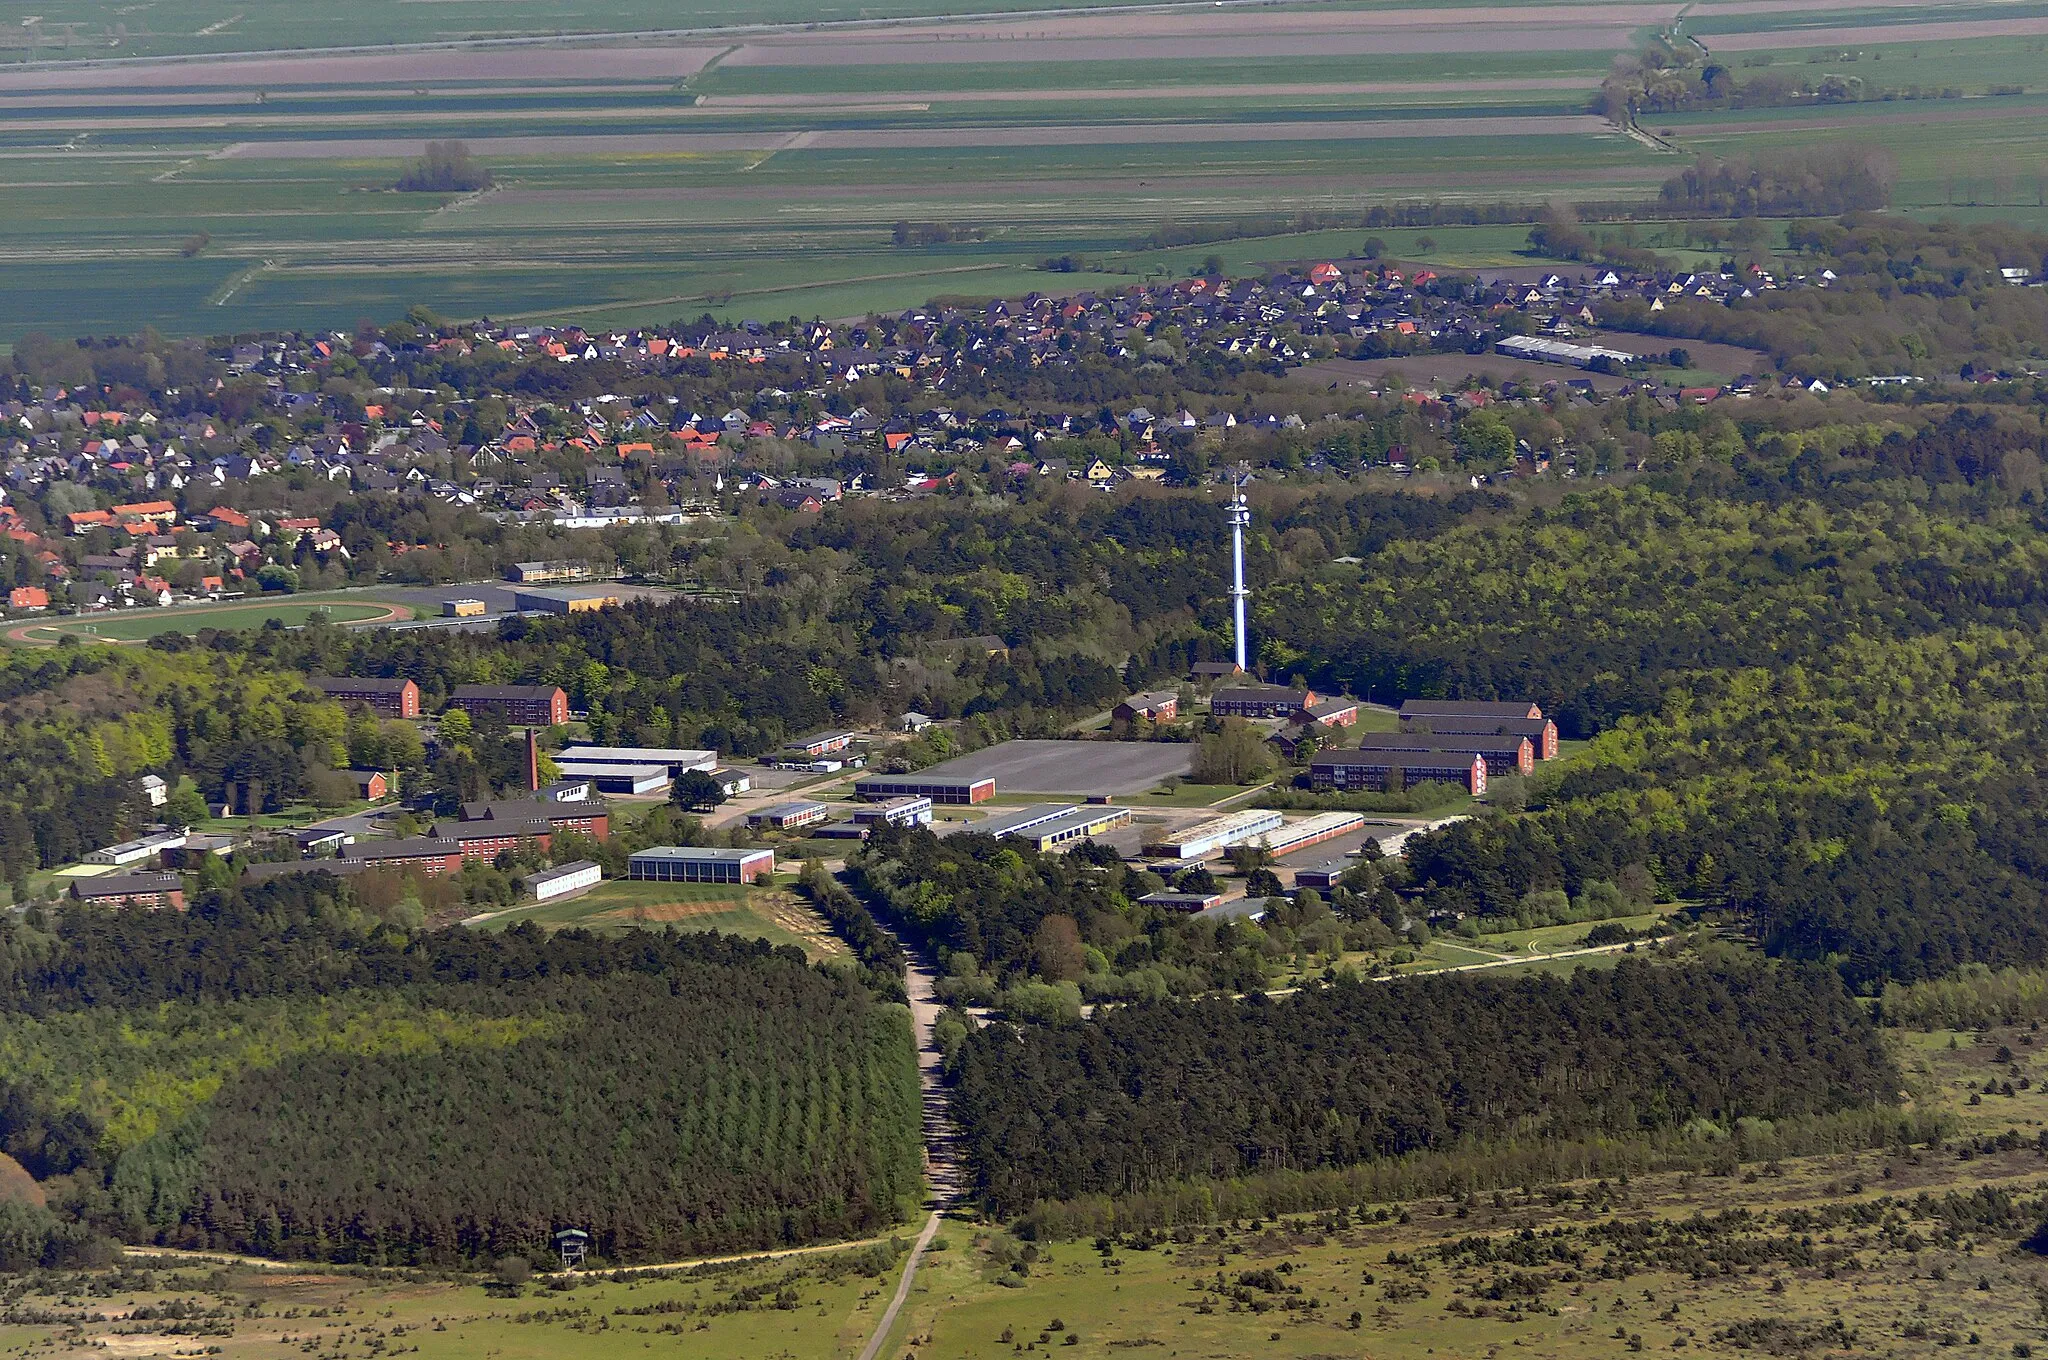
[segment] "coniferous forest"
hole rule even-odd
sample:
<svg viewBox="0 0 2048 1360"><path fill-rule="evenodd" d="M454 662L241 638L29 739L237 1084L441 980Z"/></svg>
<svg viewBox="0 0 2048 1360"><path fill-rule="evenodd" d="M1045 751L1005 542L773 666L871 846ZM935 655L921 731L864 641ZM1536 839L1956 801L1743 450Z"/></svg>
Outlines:
<svg viewBox="0 0 2048 1360"><path fill-rule="evenodd" d="M454 1263L547 1252L554 1229L581 1226L610 1260L658 1260L864 1233L895 1222L921 1185L917 1084L907 1014L877 1001L854 980L807 965L800 952L724 935L636 932L620 939L530 930L398 934L358 908L342 880L306 874L211 898L188 913L62 913L46 927L0 926L0 1147L42 1177L52 1208L125 1240L363 1263Z"/></svg>
<svg viewBox="0 0 2048 1360"><path fill-rule="evenodd" d="M1537 1139L1655 1131L1697 1120L1781 1119L1888 1101L1899 1077L1871 1025L1833 972L1813 966L1664 967L1630 961L1610 970L1499 981L1448 977L1381 985L1347 981L1282 999L1169 1001L1118 1007L1093 1023L1041 1026L990 1025L966 1036L952 1061L953 1099L975 1188L997 1214L1018 1214L1040 1200L1135 1191L1183 1180L1336 1166L1507 1135Z"/></svg>

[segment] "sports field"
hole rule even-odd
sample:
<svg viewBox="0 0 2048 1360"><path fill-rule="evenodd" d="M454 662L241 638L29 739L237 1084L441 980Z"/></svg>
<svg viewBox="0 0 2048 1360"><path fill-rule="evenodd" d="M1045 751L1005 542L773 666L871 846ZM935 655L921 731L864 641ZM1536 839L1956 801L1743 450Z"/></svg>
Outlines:
<svg viewBox="0 0 2048 1360"><path fill-rule="evenodd" d="M13 645L48 646L67 634L85 641L134 644L171 632L195 633L202 628L238 630L262 627L273 621L287 627L302 626L317 614L338 625L400 621L412 617L409 607L366 598L359 594L344 596L323 594L156 609L138 609L10 624L1 636Z"/></svg>
<svg viewBox="0 0 2048 1360"><path fill-rule="evenodd" d="M1899 206L1917 212L2048 214L2048 157L2037 134L2048 105L2048 2L1911 6L1878 0L1732 0L1684 6L1684 26L1748 79L1763 66L1856 79L1869 102L1648 118L1671 149L1625 135L1587 112L1611 61L1679 18L1675 3L1140 6L909 0L851 9L788 0L550 6L369 0L324 11L279 0L199 0L177 7L60 0L0 43L0 344L35 330L219 332L387 320L420 303L449 315L621 325L696 317L841 317L932 300L1104 287L1193 269L1212 251L1235 270L1355 252L1362 230L1275 235L1326 214L1356 223L1372 205L1648 198L1693 155L1802 147L1821 139L1880 143L1899 158ZM1460 269L1547 264L1527 253L1525 227L1406 232L1399 257ZM493 188L470 194L396 193L390 186L431 138L462 138L496 175ZM896 223L954 227L945 245L895 244ZM1191 245L1149 249L1146 238L1170 225ZM1075 274L1040 269L1053 256L1078 260Z"/></svg>

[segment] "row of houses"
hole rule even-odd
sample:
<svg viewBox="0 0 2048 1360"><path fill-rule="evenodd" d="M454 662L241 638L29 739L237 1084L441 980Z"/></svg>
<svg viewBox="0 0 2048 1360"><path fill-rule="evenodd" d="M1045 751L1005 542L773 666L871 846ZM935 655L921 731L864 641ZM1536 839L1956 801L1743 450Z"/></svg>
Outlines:
<svg viewBox="0 0 2048 1360"><path fill-rule="evenodd" d="M1557 727L1534 702L1506 701L1409 700L1400 710L1401 732L1361 734L1354 748L1318 752L1309 759L1308 775L1311 786L1317 790L1389 792L1424 782L1456 783L1475 796L1485 794L1490 777L1531 774L1537 761L1557 758Z"/></svg>

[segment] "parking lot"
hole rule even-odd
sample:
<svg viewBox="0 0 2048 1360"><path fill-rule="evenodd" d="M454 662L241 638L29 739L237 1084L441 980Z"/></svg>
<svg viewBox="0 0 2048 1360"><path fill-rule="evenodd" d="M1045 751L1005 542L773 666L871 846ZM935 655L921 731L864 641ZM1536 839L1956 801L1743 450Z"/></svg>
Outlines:
<svg viewBox="0 0 2048 1360"><path fill-rule="evenodd" d="M1077 797L1130 795L1149 791L1171 777L1186 777L1190 770L1195 747L1182 743L1013 740L934 766L924 774L948 778L995 778L998 796L1017 794L1063 794Z"/></svg>

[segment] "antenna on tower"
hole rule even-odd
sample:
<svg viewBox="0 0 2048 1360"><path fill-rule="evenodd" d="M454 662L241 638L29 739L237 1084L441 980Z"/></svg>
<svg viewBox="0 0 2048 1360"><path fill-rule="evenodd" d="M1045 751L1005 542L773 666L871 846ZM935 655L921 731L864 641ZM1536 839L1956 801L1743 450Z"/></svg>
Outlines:
<svg viewBox="0 0 2048 1360"><path fill-rule="evenodd" d="M1240 673L1247 672L1246 600L1249 594L1244 577L1244 531L1250 525L1251 513L1243 491L1251 476L1247 465L1240 463L1237 467L1228 511L1232 532L1233 568L1233 583L1230 593L1233 600L1235 651L1235 663Z"/></svg>

